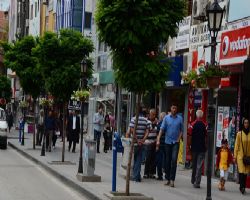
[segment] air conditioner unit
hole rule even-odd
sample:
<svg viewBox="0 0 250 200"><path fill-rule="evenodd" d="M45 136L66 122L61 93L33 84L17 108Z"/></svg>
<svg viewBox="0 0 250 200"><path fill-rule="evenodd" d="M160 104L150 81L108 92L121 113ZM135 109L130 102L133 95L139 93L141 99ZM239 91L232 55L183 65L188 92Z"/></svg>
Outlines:
<svg viewBox="0 0 250 200"><path fill-rule="evenodd" d="M42 2L44 5L48 5L48 0L42 0Z"/></svg>
<svg viewBox="0 0 250 200"><path fill-rule="evenodd" d="M194 0L193 3L193 10L192 8L193 14L193 18L199 20L205 21L206 15L206 7L209 1L207 0Z"/></svg>

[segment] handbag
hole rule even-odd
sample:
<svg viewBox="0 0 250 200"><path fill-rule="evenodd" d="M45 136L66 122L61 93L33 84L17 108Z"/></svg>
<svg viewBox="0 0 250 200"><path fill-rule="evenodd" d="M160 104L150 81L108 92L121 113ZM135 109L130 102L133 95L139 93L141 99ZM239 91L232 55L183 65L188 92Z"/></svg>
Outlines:
<svg viewBox="0 0 250 200"><path fill-rule="evenodd" d="M241 133L241 140L243 152L243 163L245 166L249 166L250 164L250 156L246 156L244 152L244 149L242 139L242 130ZM248 145L248 139L247 141L247 147Z"/></svg>

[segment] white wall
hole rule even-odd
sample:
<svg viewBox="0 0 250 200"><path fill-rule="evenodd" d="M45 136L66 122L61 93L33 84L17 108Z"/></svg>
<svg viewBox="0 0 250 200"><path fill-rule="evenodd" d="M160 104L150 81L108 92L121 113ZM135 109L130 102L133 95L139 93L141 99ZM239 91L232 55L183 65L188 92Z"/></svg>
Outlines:
<svg viewBox="0 0 250 200"><path fill-rule="evenodd" d="M15 0L10 0L9 18L9 42L15 41L16 40L16 36L14 35L16 35L17 27L17 1Z"/></svg>
<svg viewBox="0 0 250 200"><path fill-rule="evenodd" d="M40 6L41 0L30 0L29 11L30 12L29 15L30 20L29 21L29 35L38 36L40 35ZM33 6L33 10L32 8Z"/></svg>

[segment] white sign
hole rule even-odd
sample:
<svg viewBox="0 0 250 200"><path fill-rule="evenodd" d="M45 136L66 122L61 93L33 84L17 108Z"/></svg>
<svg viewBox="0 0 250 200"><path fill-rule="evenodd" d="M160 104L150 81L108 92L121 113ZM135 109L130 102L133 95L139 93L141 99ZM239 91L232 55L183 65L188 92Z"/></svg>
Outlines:
<svg viewBox="0 0 250 200"><path fill-rule="evenodd" d="M189 17L185 17L179 24L179 29L177 38L175 40L175 51L189 48L190 33L191 17L192 16L187 16Z"/></svg>
<svg viewBox="0 0 250 200"><path fill-rule="evenodd" d="M250 26L250 17L237 21L229 23L228 22L227 29L228 30L234 30L245 27Z"/></svg>
<svg viewBox="0 0 250 200"><path fill-rule="evenodd" d="M199 46L208 45L209 43L210 36L208 28L208 23L206 22L202 23L199 23L201 24L191 26L190 37L190 47L189 47L191 52L197 50Z"/></svg>

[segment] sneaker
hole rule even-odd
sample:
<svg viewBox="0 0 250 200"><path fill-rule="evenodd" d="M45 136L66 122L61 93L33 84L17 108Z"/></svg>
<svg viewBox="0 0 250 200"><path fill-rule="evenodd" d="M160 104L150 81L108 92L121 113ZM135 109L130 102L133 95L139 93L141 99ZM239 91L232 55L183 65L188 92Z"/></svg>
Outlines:
<svg viewBox="0 0 250 200"><path fill-rule="evenodd" d="M144 175L143 178L146 179L150 178L149 175Z"/></svg>
<svg viewBox="0 0 250 200"><path fill-rule="evenodd" d="M194 188L200 188L200 185L198 184L193 184Z"/></svg>
<svg viewBox="0 0 250 200"><path fill-rule="evenodd" d="M52 147L54 151L55 147L55 146Z"/></svg>
<svg viewBox="0 0 250 200"><path fill-rule="evenodd" d="M174 181L171 181L170 183L170 187L176 187L174 185Z"/></svg>
<svg viewBox="0 0 250 200"><path fill-rule="evenodd" d="M170 181L169 180L163 185L167 186L170 186Z"/></svg>

